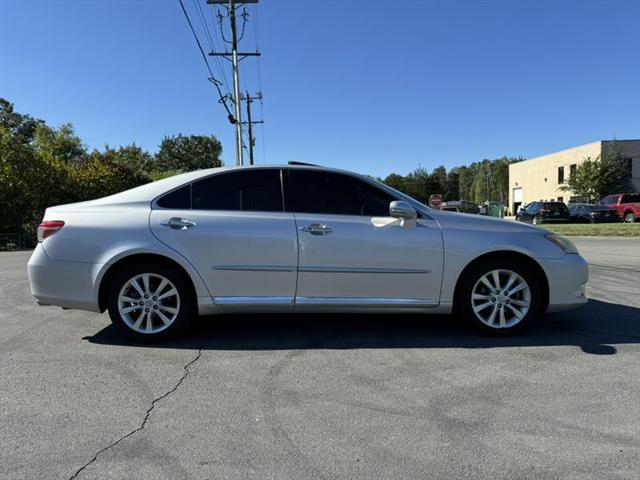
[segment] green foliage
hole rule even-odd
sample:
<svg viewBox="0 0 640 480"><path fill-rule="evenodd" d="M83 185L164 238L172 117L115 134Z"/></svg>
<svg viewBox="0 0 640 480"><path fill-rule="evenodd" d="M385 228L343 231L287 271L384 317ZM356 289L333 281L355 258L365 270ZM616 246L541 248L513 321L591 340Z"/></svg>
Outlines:
<svg viewBox="0 0 640 480"><path fill-rule="evenodd" d="M447 172L445 166L439 166L430 173L425 169L420 167L406 176L393 173L384 179L384 183L405 193L426 204L430 195L436 193L442 194L445 201L456 200L466 200L478 203L483 203L488 200L492 202L506 203L508 196L508 165L521 159L504 157L496 160L486 160L466 166L454 167Z"/></svg>
<svg viewBox="0 0 640 480"><path fill-rule="evenodd" d="M190 136L178 135L176 136L165 136L160 145L160 147L155 159L155 168L160 171L176 171L183 172L209 168L218 167L222 165L220 158L222 151L221 143L213 136Z"/></svg>
<svg viewBox="0 0 640 480"><path fill-rule="evenodd" d="M105 147L105 151L101 153L102 157L107 161L124 169L142 176L148 173L149 170L155 168L153 156L134 143L126 146L121 146L117 149L113 149L107 146ZM93 152L99 154L101 152Z"/></svg>
<svg viewBox="0 0 640 480"><path fill-rule="evenodd" d="M598 201L605 196L612 193L625 193L634 191L634 187L631 181L630 164L623 156L620 146L614 141L605 151L604 155L595 159L587 158L582 162L568 178L566 184L559 189L566 191L572 191L575 195L587 197L591 201Z"/></svg>
<svg viewBox="0 0 640 480"><path fill-rule="evenodd" d="M45 209L50 206L94 199L109 195L155 180L188 170L220 165L221 145L215 137L188 136L165 137L156 157L135 144L112 148L107 145L103 151L95 150L89 153L70 123L57 128L49 127L44 121L15 112L13 105L0 97L0 205L3 217L0 233L26 233L33 236L37 225L41 220Z"/></svg>

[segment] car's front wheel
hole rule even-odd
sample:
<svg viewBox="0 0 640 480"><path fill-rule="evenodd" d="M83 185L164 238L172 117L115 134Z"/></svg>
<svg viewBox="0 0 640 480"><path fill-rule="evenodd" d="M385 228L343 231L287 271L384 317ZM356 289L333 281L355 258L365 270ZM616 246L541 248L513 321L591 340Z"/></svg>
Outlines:
<svg viewBox="0 0 640 480"><path fill-rule="evenodd" d="M115 326L137 339L151 341L164 340L174 336L185 327L193 313L193 304L188 283L184 277L173 268L163 265L134 265L124 269L116 275L111 284L108 296L108 309L110 317Z"/></svg>
<svg viewBox="0 0 640 480"><path fill-rule="evenodd" d="M486 332L499 335L508 334L521 329L535 317L539 310L540 300L539 283L530 268L510 260L484 262L473 267L463 278L456 299L455 312L460 314L477 327Z"/></svg>

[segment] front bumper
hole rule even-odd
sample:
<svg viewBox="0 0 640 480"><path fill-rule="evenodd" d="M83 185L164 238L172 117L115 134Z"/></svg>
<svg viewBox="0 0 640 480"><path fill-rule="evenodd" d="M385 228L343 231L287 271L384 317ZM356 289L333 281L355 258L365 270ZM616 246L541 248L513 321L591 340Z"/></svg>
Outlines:
<svg viewBox="0 0 640 480"><path fill-rule="evenodd" d="M584 305L587 301L584 291L588 280L588 265L585 259L579 255L575 254L566 254L559 259L545 259L541 264L546 274L549 285L549 301L547 311L548 313L572 309Z"/></svg>
<svg viewBox="0 0 640 480"><path fill-rule="evenodd" d="M32 294L40 305L53 305L65 308L86 310L95 312L99 312L95 282L96 272L102 265L92 263L55 260L48 257L42 245L38 243L28 263L28 272L30 289Z"/></svg>

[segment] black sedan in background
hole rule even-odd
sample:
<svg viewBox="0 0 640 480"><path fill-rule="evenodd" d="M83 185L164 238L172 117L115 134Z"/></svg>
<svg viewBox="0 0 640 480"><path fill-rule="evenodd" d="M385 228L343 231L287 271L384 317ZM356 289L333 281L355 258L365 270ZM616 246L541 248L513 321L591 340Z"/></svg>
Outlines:
<svg viewBox="0 0 640 480"><path fill-rule="evenodd" d="M518 210L516 216L516 220L536 225L546 223L569 223L570 219L570 213L568 207L562 202L550 202L536 201L528 204L524 207Z"/></svg>
<svg viewBox="0 0 640 480"><path fill-rule="evenodd" d="M621 220L616 210L610 208L605 205L583 204L575 204L570 206L571 223L609 223L618 222Z"/></svg>

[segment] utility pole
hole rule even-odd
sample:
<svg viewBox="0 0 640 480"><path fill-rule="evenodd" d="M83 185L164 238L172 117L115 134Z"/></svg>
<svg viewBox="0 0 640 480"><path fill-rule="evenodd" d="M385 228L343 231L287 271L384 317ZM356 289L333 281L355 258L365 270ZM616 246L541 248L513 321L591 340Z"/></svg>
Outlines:
<svg viewBox="0 0 640 480"><path fill-rule="evenodd" d="M232 62L234 90L233 99L235 110L236 144L236 165L244 165L243 154L242 128L240 86L239 73L239 61L249 56L260 56L259 52L245 53L238 52L238 45L239 39L237 34L236 15L236 0L207 0L207 4L221 5L226 6L230 23L231 35L231 52L210 52L209 55L214 56L221 56ZM258 3L258 0L241 0L240 4ZM242 15L245 22L246 20L246 10Z"/></svg>
<svg viewBox="0 0 640 480"><path fill-rule="evenodd" d="M262 93L260 92L254 97L250 96L247 91L244 100L246 101L247 111L247 121L242 123L247 125L248 129L249 145L249 164L252 165L254 164L254 156L253 149L255 144L255 140L253 136L253 125L258 124L264 123L263 120L256 121L252 121L251 112L251 103L255 100L262 100Z"/></svg>

